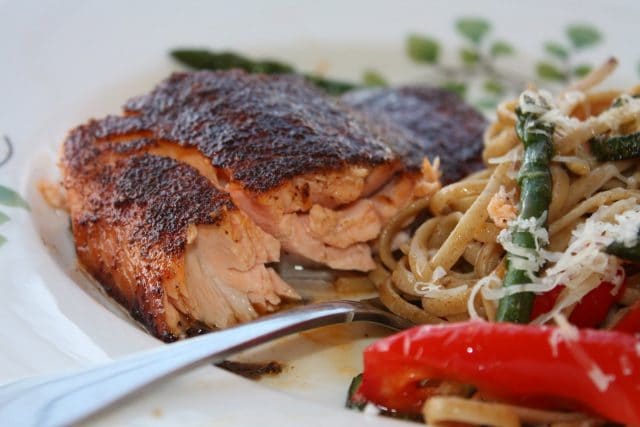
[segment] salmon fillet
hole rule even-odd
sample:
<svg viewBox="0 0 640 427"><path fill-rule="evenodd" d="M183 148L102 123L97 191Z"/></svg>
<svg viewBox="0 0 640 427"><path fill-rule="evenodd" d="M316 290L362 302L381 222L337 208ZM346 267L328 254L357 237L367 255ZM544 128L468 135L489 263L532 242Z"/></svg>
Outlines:
<svg viewBox="0 0 640 427"><path fill-rule="evenodd" d="M204 72L174 74L150 93L130 100L125 106L126 113L117 127L120 135L144 134L154 140L150 152L179 159L197 168L221 190L229 193L234 202L265 231L280 240L284 251L336 269L368 271L375 267L368 242L377 237L384 221L391 212L387 203L384 212L377 212L377 203L360 203L362 199L372 196L390 182L404 168L400 158L389 148L391 141L403 137L402 132L396 132L389 126L382 127L325 95L299 77L252 75L240 71ZM391 210L396 211L410 201L410 193ZM348 223L349 233L343 233Z"/></svg>
<svg viewBox="0 0 640 427"><path fill-rule="evenodd" d="M299 77L252 75L240 71L175 73L148 94L128 100L122 113L89 122L72 130L63 145L61 163L77 253L81 265L156 336L168 341L215 328L223 328L276 309L282 301L299 299L299 295L268 266L286 252L335 269L369 271L375 267L370 246L390 217L434 185L437 173L426 183L419 166L428 150L410 123L396 122L393 114L378 115L364 106L360 111L325 95Z"/></svg>
<svg viewBox="0 0 640 427"><path fill-rule="evenodd" d="M102 154L98 162L80 169L63 160L68 203L78 258L84 268L100 282L108 293L121 303L156 336L167 341L253 319L259 314L274 310L283 299L294 300L300 296L265 264L279 260L280 246L278 241L264 232L234 205L228 194L219 191L195 169L172 159L148 154L140 154L124 157L100 147ZM142 142L138 141L129 146L140 146Z"/></svg>
<svg viewBox="0 0 640 427"><path fill-rule="evenodd" d="M405 132L405 137L393 139L390 146L401 159L408 170L419 170L425 154L432 160L439 156L442 173L442 182L446 184L457 181L484 167L482 159L483 135L487 122L483 115L467 104L458 96L452 92L437 88L422 86L405 86L393 88L375 88L350 91L341 97L341 101L347 105L370 116L379 123L389 122Z"/></svg>

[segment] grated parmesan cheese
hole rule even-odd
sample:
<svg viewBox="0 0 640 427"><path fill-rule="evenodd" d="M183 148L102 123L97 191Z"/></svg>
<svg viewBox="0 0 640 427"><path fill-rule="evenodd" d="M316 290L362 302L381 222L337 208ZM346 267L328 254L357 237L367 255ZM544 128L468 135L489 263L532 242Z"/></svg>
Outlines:
<svg viewBox="0 0 640 427"><path fill-rule="evenodd" d="M601 125L611 130L618 131L621 125L636 117L640 114L640 98L635 98L625 93L618 98L620 105L603 111L600 115L591 117L586 121L586 125L590 127Z"/></svg>
<svg viewBox="0 0 640 427"><path fill-rule="evenodd" d="M577 328L568 322L564 316L560 314L556 314L553 318L557 325L550 335L549 341L552 351L553 356L557 358L558 352L558 344L561 340L565 342L578 341L579 337L579 332Z"/></svg>
<svg viewBox="0 0 640 427"><path fill-rule="evenodd" d="M626 354L622 354L620 357L619 361L620 361L621 370L624 376L628 376L632 375L633 371L632 365L631 362Z"/></svg>
<svg viewBox="0 0 640 427"><path fill-rule="evenodd" d="M498 241L508 251L513 253L514 266L527 272L531 280L529 283L494 289L485 286L480 289L484 298L491 300L497 300L506 296L522 292L546 292L561 284L566 287L552 310L531 321L536 324L544 324L564 309L576 303L603 281L608 281L614 285L613 294L617 293L622 284L621 265L617 257L605 253L603 249L615 240L620 240L632 246L638 242L638 224L640 224L640 206L635 198L631 198L619 201L609 206L603 206L573 231L567 250L561 253L555 253L541 249L537 251L522 248L513 244L510 230L503 230L498 237ZM543 246L548 240L548 233L542 226L542 221L528 220L515 221L512 225L518 229L531 232L535 237L537 248ZM533 273L547 262L554 264L546 270L544 277L536 277ZM622 212L615 215L611 212Z"/></svg>
<svg viewBox="0 0 640 427"><path fill-rule="evenodd" d="M471 320L483 320L479 315L475 307L475 299L478 292L494 283L500 284L502 280L494 272L489 275L484 277L476 282L476 283L471 289L469 298L467 301L467 309Z"/></svg>
<svg viewBox="0 0 640 427"><path fill-rule="evenodd" d="M615 380L615 376L610 374L606 374L601 370L599 366L594 363L588 373L589 377L600 392L605 392L608 388L609 384Z"/></svg>
<svg viewBox="0 0 640 427"><path fill-rule="evenodd" d="M605 373L600 367L584 350L579 343L579 332L577 328L569 323L565 317L560 314L556 314L553 318L558 326L551 335L550 339L550 343L554 357L557 357L558 351L557 344L561 341L565 342L567 349L571 352L575 359L585 370L588 376L598 391L603 392L607 390L611 382L615 380L615 376Z"/></svg>
<svg viewBox="0 0 640 427"><path fill-rule="evenodd" d="M380 412L379 408L377 407L373 404L369 402L364 406L363 413L366 416L378 416Z"/></svg>
<svg viewBox="0 0 640 427"><path fill-rule="evenodd" d="M545 254L541 249L549 243L549 239L548 232L544 226L547 216L546 210L540 218L531 217L527 219L517 218L508 222L508 228L501 231L498 236L498 241L503 247L507 251L513 256L510 259L511 264L517 269L525 272L532 282L536 280L535 274L547 261ZM516 232L528 232L534 237L535 249L525 248L518 245L513 242L513 229Z"/></svg>
<svg viewBox="0 0 640 427"><path fill-rule="evenodd" d="M540 116L538 121L546 122L554 127L554 140L565 135L581 126L581 122L577 119L566 115L561 106L556 105L550 93L544 90L537 91L539 92L525 91L521 96L519 102L519 107L523 113L532 113ZM536 128L533 132L549 136L546 131ZM533 127L536 124L530 123Z"/></svg>

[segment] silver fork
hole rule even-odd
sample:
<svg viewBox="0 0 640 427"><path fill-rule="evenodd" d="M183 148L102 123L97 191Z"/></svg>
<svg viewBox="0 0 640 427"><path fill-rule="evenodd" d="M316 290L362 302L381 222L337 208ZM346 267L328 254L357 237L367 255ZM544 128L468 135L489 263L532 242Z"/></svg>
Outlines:
<svg viewBox="0 0 640 427"><path fill-rule="evenodd" d="M376 323L398 330L410 327L411 323L368 302L346 301L337 301L307 305L264 317L255 321L168 345L88 369L69 374L31 378L0 386L0 425L25 426L65 426L80 421L138 390L155 382L204 363L219 362L235 353L290 334L327 325L360 321Z"/></svg>

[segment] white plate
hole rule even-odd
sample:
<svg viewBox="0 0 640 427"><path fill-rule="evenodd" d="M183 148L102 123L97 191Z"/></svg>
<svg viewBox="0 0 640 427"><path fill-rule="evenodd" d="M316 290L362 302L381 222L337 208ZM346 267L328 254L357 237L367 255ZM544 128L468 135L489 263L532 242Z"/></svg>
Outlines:
<svg viewBox="0 0 640 427"><path fill-rule="evenodd" d="M515 2L496 1L424 2L344 1L302 2L288 1L182 2L81 1L45 2L0 1L0 135L7 135L13 143L13 157L0 168L0 184L18 190L28 201L32 210L0 206L11 220L0 226L0 234L8 240L0 249L0 383L31 375L75 369L162 344L146 334L76 269L66 216L46 206L35 187L40 178L56 179L55 155L67 129L89 118L116 111L128 97L145 91L178 67L167 58L167 49L177 46L209 46L286 59L307 70L324 69L330 76L358 80L365 69L376 70L393 83L413 81L443 82L443 69L462 70L458 50L469 44L455 28L456 19L466 16L485 17L493 27L484 40L487 50L494 41L505 40L516 49L515 54L491 60L499 74L534 80L537 61L550 59L542 45L551 39L569 46L566 29L570 23L590 23L601 32L602 41L571 53L570 64L597 63L614 54L622 63L612 82L628 86L636 80L639 55L629 37L636 33L639 5L630 1L559 1ZM291 367L282 376L253 383L212 367L205 367L162 384L93 419L91 425L248 425L252 422L263 426L348 424L389 425L393 420L367 417L341 408L349 378L360 370L360 349L381 331L359 326L287 339L257 351L250 357L283 360ZM437 38L440 46L440 65L414 64L405 53L405 39L410 32ZM470 83L469 100L479 104L496 98L483 88L487 75L465 77ZM0 160L6 148L0 140Z"/></svg>

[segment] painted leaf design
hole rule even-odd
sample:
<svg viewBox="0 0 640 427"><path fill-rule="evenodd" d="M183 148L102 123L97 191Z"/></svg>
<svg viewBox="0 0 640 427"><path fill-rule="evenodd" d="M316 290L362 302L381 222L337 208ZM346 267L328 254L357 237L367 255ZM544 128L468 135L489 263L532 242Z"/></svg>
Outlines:
<svg viewBox="0 0 640 427"><path fill-rule="evenodd" d="M565 73L549 62L542 61L537 63L536 67L536 71L539 77L546 80L563 81L567 79Z"/></svg>
<svg viewBox="0 0 640 427"><path fill-rule="evenodd" d="M587 64L581 64L574 67L573 72L574 76L579 77L583 77L587 75L593 68L591 65Z"/></svg>
<svg viewBox="0 0 640 427"><path fill-rule="evenodd" d="M5 237L2 235L0 235L0 246L4 245L7 241L6 237Z"/></svg>
<svg viewBox="0 0 640 427"><path fill-rule="evenodd" d="M463 82L449 81L450 82L445 82L441 87L444 89L457 94L462 97L464 97L466 93L467 89L467 85Z"/></svg>
<svg viewBox="0 0 640 427"><path fill-rule="evenodd" d="M568 58L569 54L568 49L561 44L551 41L545 43L544 48L546 52L555 57L564 60Z"/></svg>
<svg viewBox="0 0 640 427"><path fill-rule="evenodd" d="M434 64L438 62L440 50L440 46L438 41L432 38L415 34L411 34L407 40L407 51L410 58L416 62Z"/></svg>
<svg viewBox="0 0 640 427"><path fill-rule="evenodd" d="M512 55L515 51L512 45L505 41L499 40L492 43L490 51L491 55L495 57Z"/></svg>
<svg viewBox="0 0 640 427"><path fill-rule="evenodd" d="M3 205L17 207L21 207L27 209L29 208L27 202L16 192L7 187L0 185L0 205Z"/></svg>
<svg viewBox="0 0 640 427"><path fill-rule="evenodd" d="M476 101L473 103L476 108L483 110L494 111L497 106L499 101L497 99L493 98L485 98Z"/></svg>
<svg viewBox="0 0 640 427"><path fill-rule="evenodd" d="M587 47L596 44L601 41L602 37L600 32L594 27L590 25L586 24L575 24L567 27L567 35L575 48L579 49Z"/></svg>
<svg viewBox="0 0 640 427"><path fill-rule="evenodd" d="M479 44L480 42L489 31L491 27L489 22L487 20L480 18L470 17L468 18L462 18L456 21L456 29L460 34L475 44Z"/></svg>
<svg viewBox="0 0 640 427"><path fill-rule="evenodd" d="M494 94L499 95L503 94L505 90L503 85L498 81L493 79L489 79L491 80L486 80L483 84L483 86L484 90L490 93Z"/></svg>
<svg viewBox="0 0 640 427"><path fill-rule="evenodd" d="M381 74L374 70L365 70L362 77L363 85L371 87L383 87L388 85L387 81Z"/></svg>
<svg viewBox="0 0 640 427"><path fill-rule="evenodd" d="M461 59L464 64L468 65L472 65L476 64L479 60L479 55L475 50L466 48L461 48L459 52L460 59Z"/></svg>
<svg viewBox="0 0 640 427"><path fill-rule="evenodd" d="M0 225L1 225L9 221L9 216L3 212L0 211Z"/></svg>

